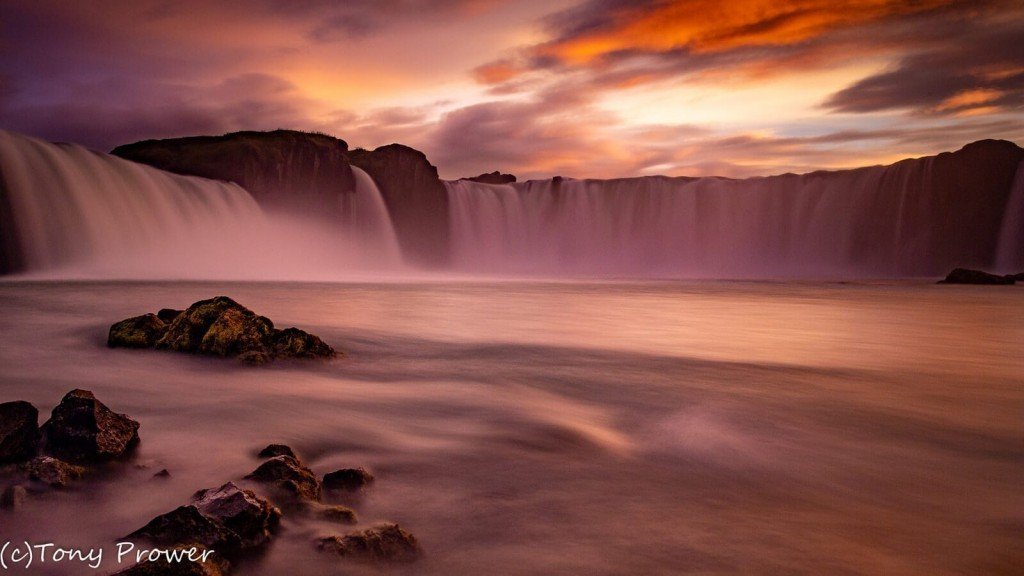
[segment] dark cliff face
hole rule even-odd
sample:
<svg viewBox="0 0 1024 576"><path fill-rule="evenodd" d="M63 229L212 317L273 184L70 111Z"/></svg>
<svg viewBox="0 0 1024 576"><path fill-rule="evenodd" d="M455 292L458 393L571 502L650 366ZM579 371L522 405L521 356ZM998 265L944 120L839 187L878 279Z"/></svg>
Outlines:
<svg viewBox="0 0 1024 576"><path fill-rule="evenodd" d="M465 180L488 184L507 184L514 183L518 180L515 175L502 173L498 171L488 173L484 173L473 177L461 178Z"/></svg>
<svg viewBox="0 0 1024 576"><path fill-rule="evenodd" d="M423 153L401 144L390 144L371 151L359 149L348 152L352 164L366 171L373 179L382 193L392 219L404 255L412 262L428 265L443 264L447 259L449 236L449 214L447 190L438 176L436 167L431 164Z"/></svg>
<svg viewBox="0 0 1024 576"><path fill-rule="evenodd" d="M111 154L176 173L233 182L248 190L261 205L297 212L328 216L340 208L337 195L353 191L356 183L347 156L348 145L345 141L325 135L283 130L269 132L240 132L217 136L205 136L143 141L115 148Z"/></svg>

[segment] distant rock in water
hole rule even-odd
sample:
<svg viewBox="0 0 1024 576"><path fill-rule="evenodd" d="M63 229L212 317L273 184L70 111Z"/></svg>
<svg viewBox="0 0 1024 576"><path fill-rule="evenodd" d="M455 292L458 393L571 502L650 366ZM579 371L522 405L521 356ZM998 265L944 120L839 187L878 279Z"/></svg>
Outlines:
<svg viewBox="0 0 1024 576"><path fill-rule="evenodd" d="M487 184L505 184L514 183L518 180L515 175L502 173L498 171L488 173L484 173L474 177L462 178L462 180L467 180Z"/></svg>
<svg viewBox="0 0 1024 576"><path fill-rule="evenodd" d="M39 456L27 463L25 469L30 479L57 488L63 488L80 478L85 472L85 468L64 461L50 456Z"/></svg>
<svg viewBox="0 0 1024 576"><path fill-rule="evenodd" d="M420 545L414 536L396 524L386 523L361 531L351 532L343 536L332 536L319 539L317 545L322 552L334 553L341 557L365 561L402 562L410 562L416 560L421 552Z"/></svg>
<svg viewBox="0 0 1024 576"><path fill-rule="evenodd" d="M277 130L269 132L244 131L217 136L200 136L159 140L147 140L117 147L110 153L120 157L182 175L197 176L236 183L250 192L261 205L320 215L328 208L338 209L337 196L355 190L355 180L347 155L347 142L327 135L288 130Z"/></svg>
<svg viewBox="0 0 1024 576"><path fill-rule="evenodd" d="M92 463L119 458L128 454L139 442L139 423L125 415L114 413L89 391L76 389L66 394L58 406L54 408L51 417L41 428L45 437L44 449L46 453L76 463Z"/></svg>
<svg viewBox="0 0 1024 576"><path fill-rule="evenodd" d="M446 261L449 248L449 198L445 186L438 176L437 168L430 163L424 153L400 144L390 144L371 151L357 149L348 153L352 164L366 171L375 181L385 200L404 254L413 261L423 264L441 264Z"/></svg>
<svg viewBox="0 0 1024 576"><path fill-rule="evenodd" d="M38 421L38 410L30 403L23 401L0 403L0 463L25 460L35 455L39 438Z"/></svg>
<svg viewBox="0 0 1024 576"><path fill-rule="evenodd" d="M295 328L275 329L272 321L251 311L228 297L220 296L197 302L182 312L169 309L161 310L160 315L148 314L123 320L111 326L108 336L108 347L150 348L237 358L252 364L261 364L277 358L331 358L336 356L335 350L316 336ZM159 316L170 317L174 311L172 322L166 324Z"/></svg>
<svg viewBox="0 0 1024 576"><path fill-rule="evenodd" d="M1004 276L991 274L981 271L961 268L957 268L950 272L945 279L938 282L940 284L964 284L987 285L1011 285L1015 284L1016 276Z"/></svg>

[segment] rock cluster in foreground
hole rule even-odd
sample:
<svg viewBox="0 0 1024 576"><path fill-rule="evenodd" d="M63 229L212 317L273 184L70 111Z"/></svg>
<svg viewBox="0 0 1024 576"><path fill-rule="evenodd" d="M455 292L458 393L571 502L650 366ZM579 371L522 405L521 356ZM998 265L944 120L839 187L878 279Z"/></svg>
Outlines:
<svg viewBox="0 0 1024 576"><path fill-rule="evenodd" d="M194 303L185 310L163 309L157 314L147 314L123 320L112 325L108 335L108 347L149 348L236 358L251 364L262 364L274 359L289 358L334 358L337 354L334 349L316 336L296 328L276 329L271 320L255 313L225 295Z"/></svg>
<svg viewBox="0 0 1024 576"><path fill-rule="evenodd" d="M320 479L287 444L271 444L258 453L262 463L243 480L252 483L246 488L229 481L221 486L197 491L186 504L159 515L125 537L129 541L156 545L179 556L178 560L147 560L116 573L122 576L224 576L236 561L263 549L277 534L284 514L340 525L358 524L356 512L349 507L322 502L324 492L359 492L369 488L374 476L363 468L347 468L327 473ZM3 474L16 473L22 477L0 492L0 508L17 509L40 490L66 487L88 475L97 466L129 456L140 442L138 421L112 411L87 390L71 390L58 404L45 424L38 426L38 410L26 401L0 403L0 453L9 465ZM378 523L369 527L316 537L310 543L311 554L319 551L346 560L380 563L415 561L421 553L420 544L413 535L395 523ZM156 477L170 475L164 469Z"/></svg>
<svg viewBox="0 0 1024 576"><path fill-rule="evenodd" d="M982 271L962 268L958 268L951 271L946 278L938 282L940 284L962 284L985 285L1013 285L1017 281L1024 281L1024 273L1009 275L1000 275L992 274Z"/></svg>

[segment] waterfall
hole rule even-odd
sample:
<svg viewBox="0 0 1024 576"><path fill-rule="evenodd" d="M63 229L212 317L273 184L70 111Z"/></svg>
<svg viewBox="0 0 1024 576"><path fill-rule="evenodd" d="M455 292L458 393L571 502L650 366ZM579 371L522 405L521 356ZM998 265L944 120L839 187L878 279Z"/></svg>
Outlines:
<svg viewBox="0 0 1024 576"><path fill-rule="evenodd" d="M364 173L356 190L342 199L346 222L325 223L320 219L271 214L261 209L249 193L235 184L173 174L74 145L49 143L0 130L0 272L21 271L41 276L115 278L332 279L351 276L353 271L387 268L400 264L396 241L378 190Z"/></svg>
<svg viewBox="0 0 1024 576"><path fill-rule="evenodd" d="M1024 162L1021 163L1018 168L1006 212L1001 229L997 262L998 269L1003 273L1014 274L1024 272Z"/></svg>
<svg viewBox="0 0 1024 576"><path fill-rule="evenodd" d="M824 278L940 275L957 266L992 267L1008 190L996 184L993 192L976 183L992 175L963 169L954 153L877 167L747 179L646 177L612 180L555 179L496 185L463 180L447 182L452 224L452 260L455 268L496 273L561 274L644 277ZM1007 250L1021 252L1022 242L1019 218L1007 225L1017 236L1003 240Z"/></svg>

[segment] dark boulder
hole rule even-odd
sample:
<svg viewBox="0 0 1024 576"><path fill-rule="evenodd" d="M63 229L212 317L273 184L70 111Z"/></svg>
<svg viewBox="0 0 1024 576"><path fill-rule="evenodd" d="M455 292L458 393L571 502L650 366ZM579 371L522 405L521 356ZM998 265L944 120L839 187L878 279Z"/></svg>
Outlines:
<svg viewBox="0 0 1024 576"><path fill-rule="evenodd" d="M171 309L169 308L165 308L158 311L157 316L159 319L168 324L174 321L184 310Z"/></svg>
<svg viewBox="0 0 1024 576"><path fill-rule="evenodd" d="M317 506L313 512L322 519L341 524L356 524L358 520L356 512L350 508L340 505L328 505L324 506Z"/></svg>
<svg viewBox="0 0 1024 576"><path fill-rule="evenodd" d="M141 539L155 544L167 546L180 546L197 545L223 553L238 552L242 547L242 539L234 532L215 519L201 513L195 505L180 507L170 512L157 516L143 527L128 535L126 539Z"/></svg>
<svg viewBox="0 0 1024 576"><path fill-rule="evenodd" d="M334 536L318 539L319 550L336 554L342 557L362 560L392 562L412 562L421 554L420 545L414 536L397 525L388 523L376 526L367 530L352 532L342 537Z"/></svg>
<svg viewBox="0 0 1024 576"><path fill-rule="evenodd" d="M73 390L67 394L53 411L50 420L43 425L46 453L77 463L88 463L119 458L128 454L139 442L139 423L125 415L115 413L96 398L92 392L81 390Z"/></svg>
<svg viewBox="0 0 1024 576"><path fill-rule="evenodd" d="M277 330L268 318L258 315L228 297L220 296L197 302L184 311L162 309L160 315L174 319L167 325L156 315L149 314L115 323L111 328L108 343L112 346L153 347L157 349L237 358L249 364L263 364L277 358L333 358L337 353L319 338L296 328Z"/></svg>
<svg viewBox="0 0 1024 576"><path fill-rule="evenodd" d="M230 482L216 489L208 489L197 492L193 499L193 505L203 514L218 521L237 535L243 548L257 547L268 541L279 524L282 512L250 490L243 490Z"/></svg>
<svg viewBox="0 0 1024 576"><path fill-rule="evenodd" d="M23 506L28 497L28 493L25 487L20 485L13 485L7 487L0 495L0 508L5 509L16 509Z"/></svg>
<svg viewBox="0 0 1024 576"><path fill-rule="evenodd" d="M152 348L160 338L164 336L168 328L167 324L156 315L152 314L144 314L144 315L131 318L116 323L110 327L107 343L109 347L144 348Z"/></svg>
<svg viewBox="0 0 1024 576"><path fill-rule="evenodd" d="M437 168L431 164L423 153L407 146L396 144L390 144L371 151L359 149L348 152L351 163L368 173L377 185L387 206L404 256L415 263L427 265L438 265L446 262L449 248L449 203L447 190L438 175Z"/></svg>
<svg viewBox="0 0 1024 576"><path fill-rule="evenodd" d="M362 490L371 484L374 480L374 476L363 468L349 468L331 472L325 475L322 482L324 490L357 491Z"/></svg>
<svg viewBox="0 0 1024 576"><path fill-rule="evenodd" d="M318 337L296 328L288 328L275 332L272 340L274 356L280 358L327 358L335 356L335 351Z"/></svg>
<svg viewBox="0 0 1024 576"><path fill-rule="evenodd" d="M1019 273L1015 274L1008 275L1005 277L1012 279L1016 282L1024 282L1024 273Z"/></svg>
<svg viewBox="0 0 1024 576"><path fill-rule="evenodd" d="M1013 276L1003 276L990 274L982 271L958 268L950 272L945 279L938 282L940 284L964 284L987 285L1011 285L1015 283Z"/></svg>
<svg viewBox="0 0 1024 576"><path fill-rule="evenodd" d="M493 171L495 172L485 173L474 177L462 178L465 180L488 184L507 184L514 183L518 180L515 175L502 173L498 171Z"/></svg>
<svg viewBox="0 0 1024 576"><path fill-rule="evenodd" d="M36 452L39 439L38 418L38 410L30 403L22 401L0 403L0 462L21 461L32 457Z"/></svg>
<svg viewBox="0 0 1024 576"><path fill-rule="evenodd" d="M296 459L288 456L277 456L266 461L250 474L244 478L269 485L278 489L284 495L303 500L320 501L322 494L321 484L311 470L303 465Z"/></svg>
<svg viewBox="0 0 1024 576"><path fill-rule="evenodd" d="M297 461L301 461L298 456L291 447L281 444L270 444L258 453L258 457L263 458L271 458L279 456L287 456L292 458Z"/></svg>
<svg viewBox="0 0 1024 576"><path fill-rule="evenodd" d="M31 460L24 466L29 478L56 488L63 488L81 477L85 473L85 468L48 456L40 456Z"/></svg>

